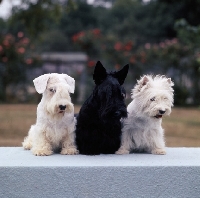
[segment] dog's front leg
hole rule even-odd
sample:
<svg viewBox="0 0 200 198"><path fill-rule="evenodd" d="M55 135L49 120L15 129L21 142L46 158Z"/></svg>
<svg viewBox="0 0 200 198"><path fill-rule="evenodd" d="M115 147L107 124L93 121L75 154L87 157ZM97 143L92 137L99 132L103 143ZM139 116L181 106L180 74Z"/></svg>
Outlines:
<svg viewBox="0 0 200 198"><path fill-rule="evenodd" d="M34 130L35 125L32 125L28 133L28 136L24 138L24 141L22 143L23 148L26 150L30 150L32 147L33 142L32 144L32 142Z"/></svg>
<svg viewBox="0 0 200 198"><path fill-rule="evenodd" d="M157 155L165 155L166 153L165 149L163 148L156 148L152 150L151 153Z"/></svg>
<svg viewBox="0 0 200 198"><path fill-rule="evenodd" d="M123 132L122 135L121 142L121 146L118 150L118 151L115 152L115 154L119 154L120 155L125 154L129 154L133 143L131 140L131 137L130 136L127 132Z"/></svg>
<svg viewBox="0 0 200 198"><path fill-rule="evenodd" d="M46 131L43 130L37 127L35 127L31 130L35 130L31 132L35 133L34 134L32 142L33 143L32 148L31 150L34 155L39 156L48 156L52 154L53 153L52 148L52 147L49 140L47 139L46 135Z"/></svg>
<svg viewBox="0 0 200 198"><path fill-rule="evenodd" d="M147 152L157 155L165 155L166 153L165 146L163 144L164 144L164 140L163 143L161 142L157 143L159 142L155 142L153 147L149 149L149 151Z"/></svg>
<svg viewBox="0 0 200 198"><path fill-rule="evenodd" d="M76 147L75 142L75 136L74 132L70 132L72 133L66 135L64 138L63 142L62 143L62 147L61 154L66 155L75 155L79 153Z"/></svg>
<svg viewBox="0 0 200 198"><path fill-rule="evenodd" d="M150 148L150 153L158 155L165 155L166 153L165 148L165 144L164 140L163 135L162 133L158 133L160 134L156 137L154 137L154 142L152 144L152 148Z"/></svg>
<svg viewBox="0 0 200 198"><path fill-rule="evenodd" d="M114 153L120 155L125 154L129 154L131 152L127 149L123 147L125 146L122 146L118 149L119 150Z"/></svg>

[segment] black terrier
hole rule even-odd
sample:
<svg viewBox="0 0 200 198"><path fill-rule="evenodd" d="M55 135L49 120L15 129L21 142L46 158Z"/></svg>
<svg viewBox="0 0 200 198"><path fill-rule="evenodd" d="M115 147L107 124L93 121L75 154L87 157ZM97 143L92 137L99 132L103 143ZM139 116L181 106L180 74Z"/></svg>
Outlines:
<svg viewBox="0 0 200 198"><path fill-rule="evenodd" d="M113 154L119 149L121 140L121 128L122 128L120 120L122 118L127 118L127 111L126 106L124 101L126 94L125 90L122 86L127 75L129 67L129 65L125 65L120 71L108 72L106 70L103 66L99 60L96 64L93 76L93 79L96 85L93 92L90 96L85 102L81 108L79 113L77 117L76 134L76 143L80 154L92 155L105 154Z"/></svg>

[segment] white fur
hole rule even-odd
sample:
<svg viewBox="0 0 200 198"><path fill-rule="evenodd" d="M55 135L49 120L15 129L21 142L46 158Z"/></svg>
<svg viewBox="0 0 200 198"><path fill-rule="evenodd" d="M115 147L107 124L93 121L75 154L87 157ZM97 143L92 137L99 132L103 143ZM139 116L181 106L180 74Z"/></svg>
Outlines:
<svg viewBox="0 0 200 198"><path fill-rule="evenodd" d="M172 86L174 85L170 78L166 78L165 76L160 76L158 75L154 77L149 75L141 77L132 91L132 97L133 101L127 106L128 116L124 121L124 126L122 130L122 134L121 145L120 149L115 154L127 154L133 151L143 151L154 154L166 154L165 147L164 135L164 131L161 125L162 121L162 115L169 115L171 112L171 108L173 105L173 90ZM160 111L164 111L161 114Z"/></svg>
<svg viewBox="0 0 200 198"><path fill-rule="evenodd" d="M25 149L30 149L34 155L44 156L42 155L51 155L54 150L61 148L61 154L77 154L78 152L75 145L75 134L74 132L75 128L74 107L71 101L69 93L74 93L75 83L74 79L67 75L63 74L51 73L53 74L45 74L33 80L37 92L43 95L41 101L38 105L37 110L37 117L36 124L31 126L27 138L26 136L22 144ZM66 109L62 111L59 107L59 105L66 105Z"/></svg>

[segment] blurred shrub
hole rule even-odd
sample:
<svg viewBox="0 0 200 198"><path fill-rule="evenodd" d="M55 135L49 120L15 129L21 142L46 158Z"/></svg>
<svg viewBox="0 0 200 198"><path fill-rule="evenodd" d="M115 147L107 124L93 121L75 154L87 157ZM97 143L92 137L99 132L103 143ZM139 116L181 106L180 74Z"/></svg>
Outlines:
<svg viewBox="0 0 200 198"><path fill-rule="evenodd" d="M72 39L80 48L88 54L90 58L88 62L88 71L92 72L91 68L96 65L97 55L101 56L104 61L109 65L113 66L109 68L121 69L120 68L129 61L130 67L130 72L131 76L127 81L133 86L137 79L142 75L147 73L167 75L169 78L170 76L175 83L175 105L199 105L200 97L200 52L198 47L200 36L199 34L195 35L199 38L194 39L194 42L188 38L191 36L187 29L188 25L186 29L178 29L179 37L171 39L166 39L158 43L146 43L143 45L139 46L132 40L121 40L116 37L108 35L102 35L100 29L95 29L87 31L82 31L74 35ZM185 38L184 43L182 40Z"/></svg>
<svg viewBox="0 0 200 198"><path fill-rule="evenodd" d="M25 37L24 33L22 32L18 32L17 36L15 36L11 34L0 35L0 88L0 100L1 102L6 100L6 87L9 85L13 83L15 84L20 82L25 84L26 80L26 71L27 67L32 65L36 65L37 59L37 58L33 56L31 49L34 46L31 46L29 38Z"/></svg>

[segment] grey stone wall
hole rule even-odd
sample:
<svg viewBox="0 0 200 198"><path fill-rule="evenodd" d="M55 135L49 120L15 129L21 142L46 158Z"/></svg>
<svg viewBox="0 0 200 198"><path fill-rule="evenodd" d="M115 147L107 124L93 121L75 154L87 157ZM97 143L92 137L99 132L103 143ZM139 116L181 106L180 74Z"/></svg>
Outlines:
<svg viewBox="0 0 200 198"><path fill-rule="evenodd" d="M88 156L81 155L73 156L65 156L58 154L43 157L35 156L29 151L25 151L20 147L0 147L0 198L46 198L50 197L61 198L121 198L138 198L142 197L153 198L172 198L170 197L179 198L196 198L200 197L200 148L167 148L167 155L162 156L149 154L133 154L120 156L118 155L110 155Z"/></svg>

